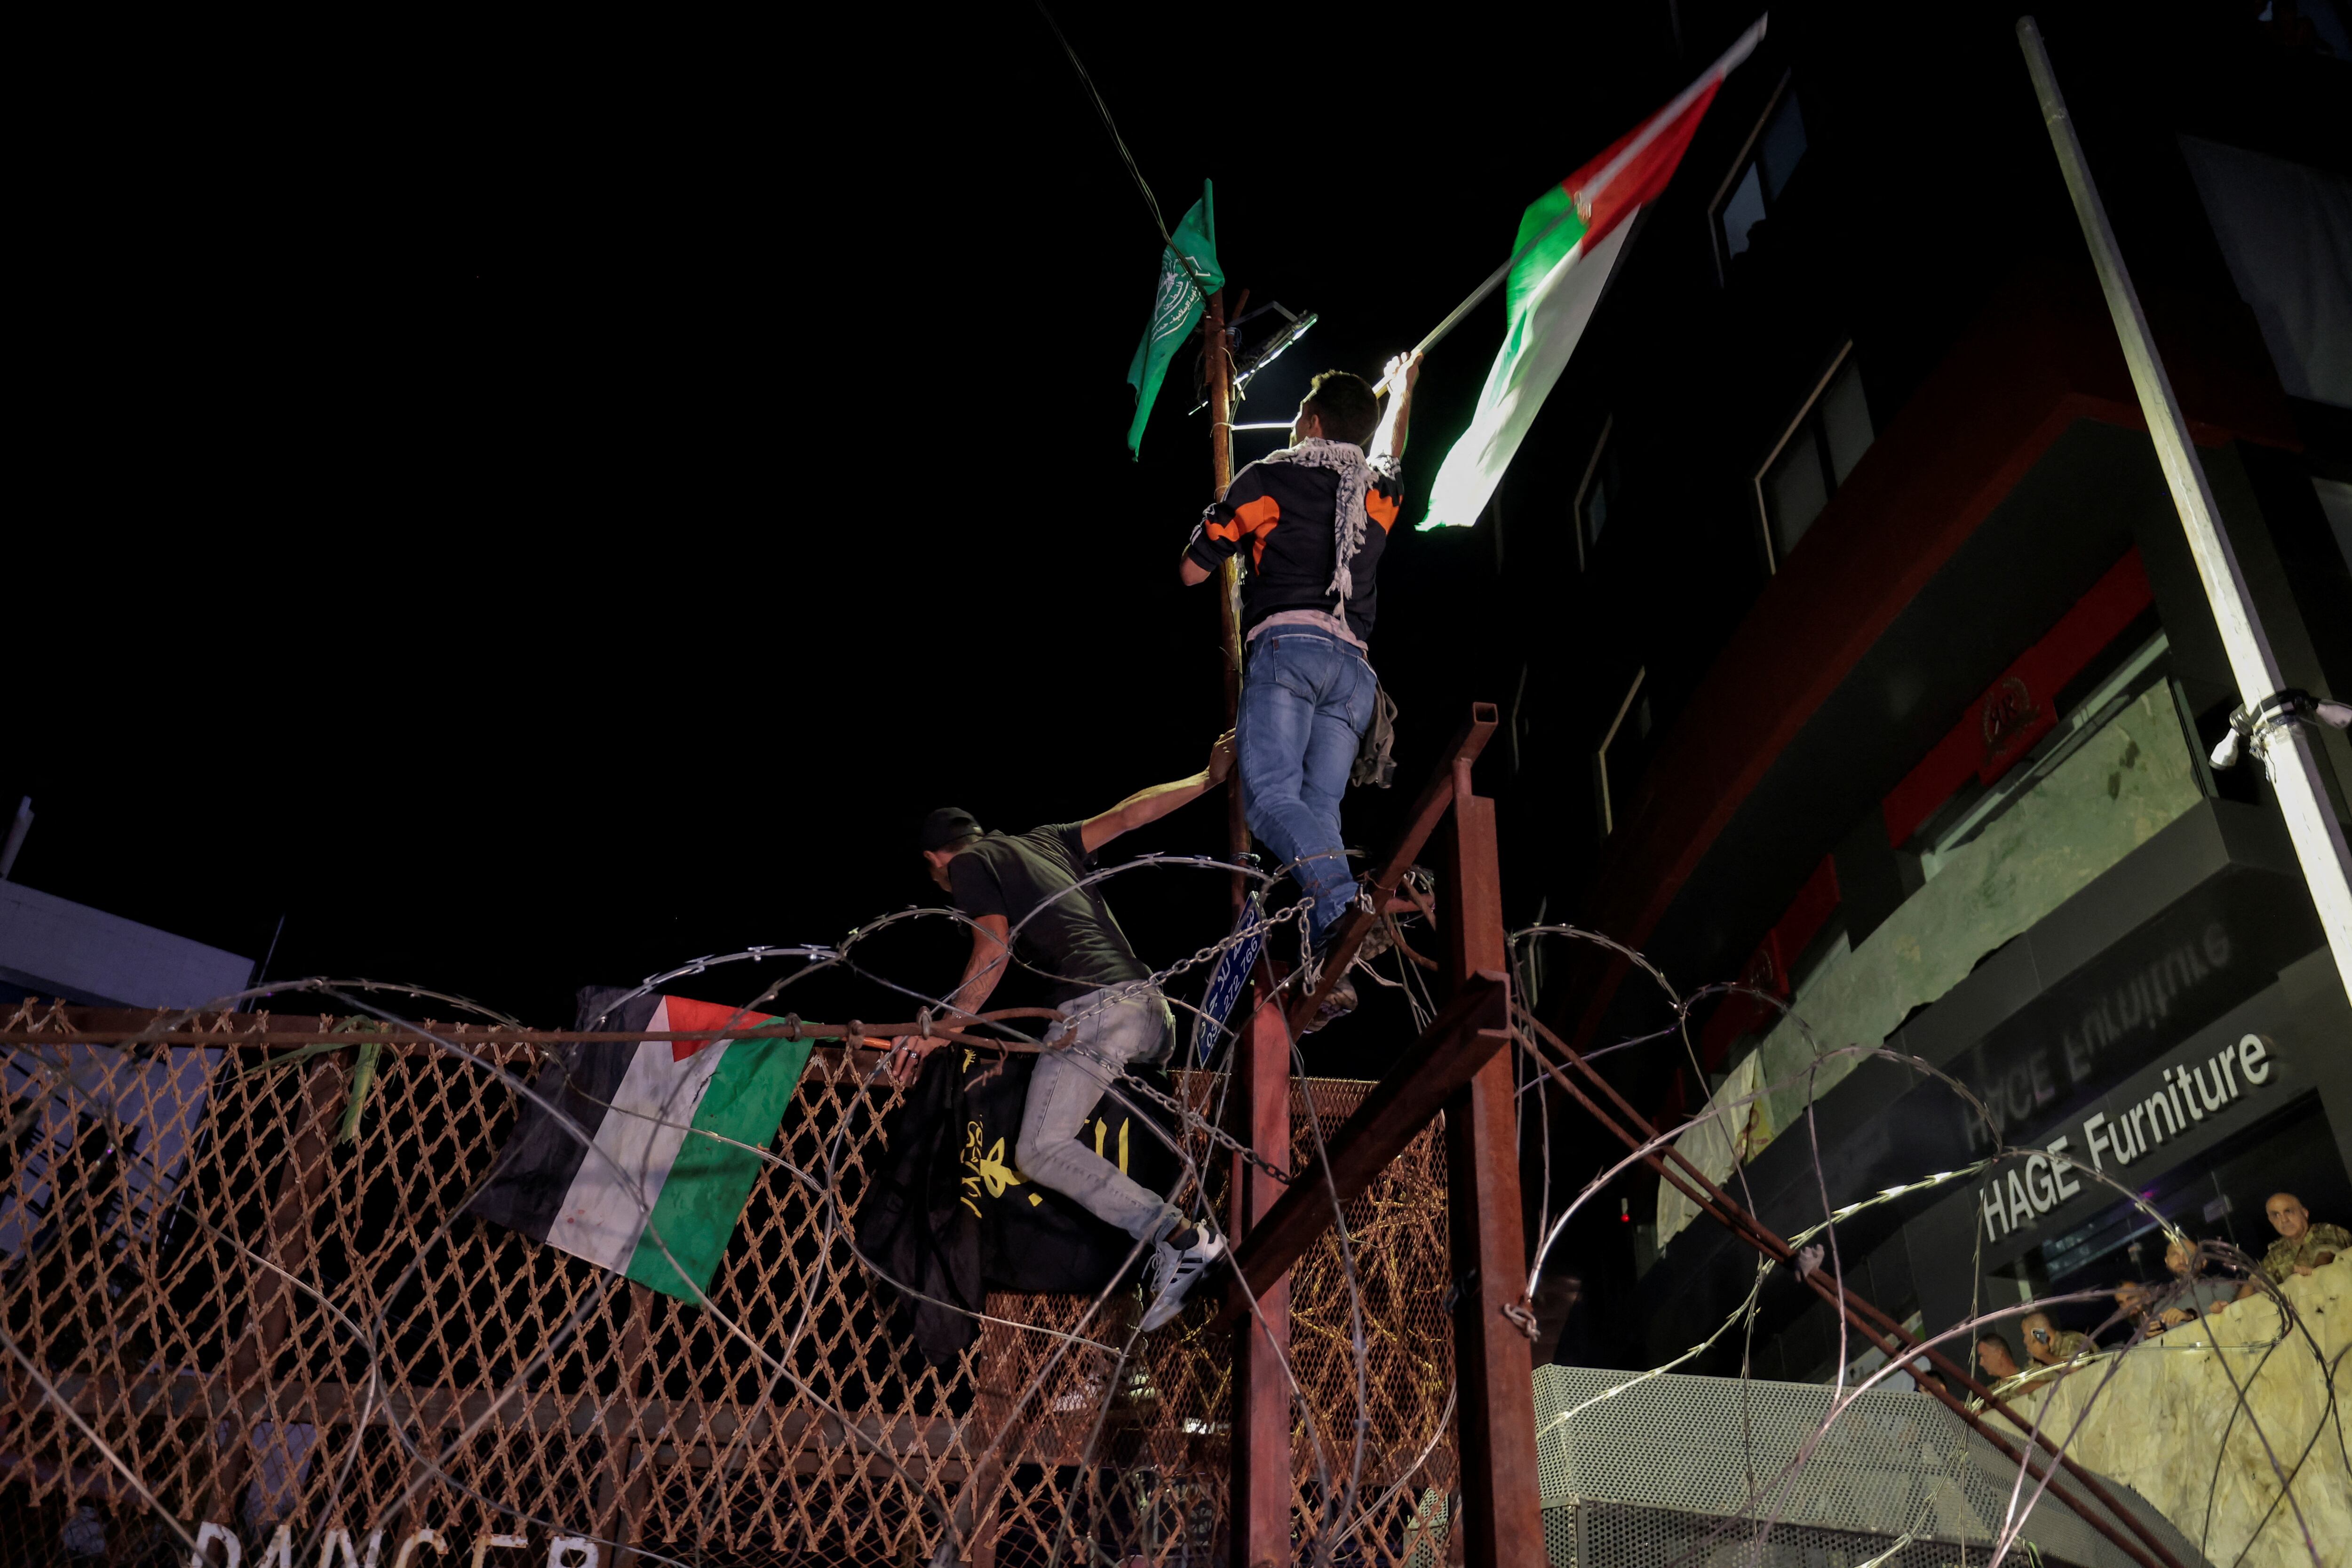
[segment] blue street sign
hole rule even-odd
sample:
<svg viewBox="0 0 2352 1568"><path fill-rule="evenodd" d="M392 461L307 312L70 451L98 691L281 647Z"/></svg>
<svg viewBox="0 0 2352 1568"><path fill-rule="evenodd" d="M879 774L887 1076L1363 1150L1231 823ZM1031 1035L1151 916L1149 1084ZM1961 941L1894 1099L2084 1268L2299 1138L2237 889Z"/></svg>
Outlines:
<svg viewBox="0 0 2352 1568"><path fill-rule="evenodd" d="M1221 953L1194 1024L1192 1054L1197 1067L1205 1067L1213 1056L1227 1019L1244 990L1264 944L1261 894L1254 892L1248 896L1237 918L1234 933L1247 932L1245 937Z"/></svg>

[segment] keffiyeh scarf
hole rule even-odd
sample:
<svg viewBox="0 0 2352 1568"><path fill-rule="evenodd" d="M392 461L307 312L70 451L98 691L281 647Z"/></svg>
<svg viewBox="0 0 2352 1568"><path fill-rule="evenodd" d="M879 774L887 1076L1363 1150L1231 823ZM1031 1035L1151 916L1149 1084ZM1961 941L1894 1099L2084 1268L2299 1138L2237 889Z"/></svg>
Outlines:
<svg viewBox="0 0 2352 1568"><path fill-rule="evenodd" d="M1336 613L1343 616L1353 591L1351 563L1365 540L1370 521L1366 502L1376 468L1355 443L1311 437L1259 460L1270 464L1296 464L1331 470L1339 477L1335 510L1335 573L1328 590L1337 595Z"/></svg>

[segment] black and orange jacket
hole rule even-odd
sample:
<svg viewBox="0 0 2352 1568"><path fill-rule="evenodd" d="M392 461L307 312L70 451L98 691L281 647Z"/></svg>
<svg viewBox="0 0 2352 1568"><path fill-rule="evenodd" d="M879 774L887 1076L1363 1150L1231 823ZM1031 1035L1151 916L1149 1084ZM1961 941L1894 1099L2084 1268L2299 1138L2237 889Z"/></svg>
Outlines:
<svg viewBox="0 0 2352 1568"><path fill-rule="evenodd" d="M1213 570L1248 541L1244 559L1243 608L1244 634L1271 615L1301 608L1337 614L1336 595L1328 590L1336 567L1335 510L1339 475L1329 469L1292 463L1252 463L1234 477L1223 500L1208 507L1187 545L1187 557L1204 569ZM1377 573L1388 534L1401 513L1402 484L1388 462L1374 462L1372 484L1365 498L1371 525L1349 566L1353 591L1345 608L1347 623L1356 637L1369 644L1377 614Z"/></svg>

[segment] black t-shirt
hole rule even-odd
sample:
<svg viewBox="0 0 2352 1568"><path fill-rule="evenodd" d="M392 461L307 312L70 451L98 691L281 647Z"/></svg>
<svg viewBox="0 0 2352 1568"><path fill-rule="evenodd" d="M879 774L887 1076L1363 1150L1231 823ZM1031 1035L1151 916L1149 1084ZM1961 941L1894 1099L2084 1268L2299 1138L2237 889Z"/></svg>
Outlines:
<svg viewBox="0 0 2352 1568"><path fill-rule="evenodd" d="M1339 476L1330 469L1298 464L1259 461L1242 469L1221 500L1209 507L1189 540L1186 554L1197 566L1213 571L1247 542L1243 585L1244 633L1274 614L1304 608L1337 615L1343 611L1328 587L1337 567L1335 521ZM1377 574L1389 533L1401 512L1402 492L1398 464L1385 456L1371 460L1372 480L1365 500L1370 524L1350 565L1353 592L1343 612L1355 637L1369 642L1378 616Z"/></svg>
<svg viewBox="0 0 2352 1568"><path fill-rule="evenodd" d="M1094 868L1093 858L1084 848L1078 822L1042 826L1017 836L991 832L950 861L948 868L955 908L971 919L1001 914L1016 929L1015 957L1043 973L1051 987L1049 1004L1057 1005L1101 988L1148 978L1150 973L1134 954L1097 886L1073 890L1076 882Z"/></svg>

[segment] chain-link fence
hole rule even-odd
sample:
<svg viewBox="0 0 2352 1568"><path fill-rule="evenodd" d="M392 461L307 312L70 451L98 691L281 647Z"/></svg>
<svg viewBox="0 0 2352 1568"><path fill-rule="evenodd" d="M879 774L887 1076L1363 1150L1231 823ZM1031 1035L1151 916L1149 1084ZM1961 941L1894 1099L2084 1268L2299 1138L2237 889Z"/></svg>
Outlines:
<svg viewBox="0 0 2352 1568"><path fill-rule="evenodd" d="M421 1568L436 1546L467 1563L584 1563L597 1538L691 1563L925 1563L945 1539L982 1567L1055 1562L1202 1565L1225 1562L1232 1340L1202 1332L1215 1289L1120 1363L1136 1306L1130 1292L1082 1325L1088 1300L992 1294L981 1338L949 1366L931 1367L890 1326L895 1296L852 1255L848 1232L898 1093L866 1054L814 1056L703 1308L678 1302L459 1211L514 1124L517 1096L495 1073L442 1054L385 1052L355 1124L346 1127L356 1052L341 1049L282 1066L224 1032L208 1044L11 1047L0 1212L0 1326L9 1340L0 1414L0 1562L188 1560L170 1523L225 1525L254 1564L285 1526L295 1563L341 1564L334 1529L350 1532L355 1568L381 1530L380 1568ZM1444 1152L1427 1131L1348 1210L1354 1289L1328 1234L1293 1275L1291 1351L1304 1412L1293 1445L1300 1552L1323 1540L1343 1563L1436 1563L1453 1469ZM1295 1170L1312 1170L1307 1095L1329 1131L1370 1086L1319 1079L1294 1087ZM543 1047L520 1043L480 1051L527 1079ZM69 1030L69 1010L26 1008L8 1026ZM1365 1342L1360 1426L1351 1301L1360 1298ZM1192 1152L1213 1182L1227 1176L1196 1124ZM1205 1106L1213 1080L1179 1078L1180 1092Z"/></svg>

